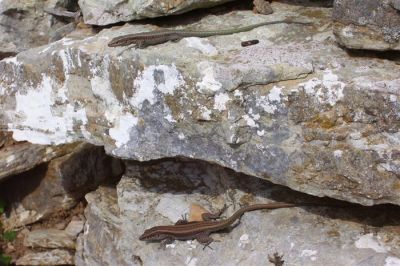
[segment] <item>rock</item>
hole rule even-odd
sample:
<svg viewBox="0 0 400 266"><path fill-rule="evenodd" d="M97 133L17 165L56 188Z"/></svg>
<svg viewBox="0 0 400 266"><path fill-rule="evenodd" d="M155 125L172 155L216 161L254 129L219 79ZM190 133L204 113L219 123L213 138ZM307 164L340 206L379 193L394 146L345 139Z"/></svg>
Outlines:
<svg viewBox="0 0 400 266"><path fill-rule="evenodd" d="M105 187L100 187L94 194L94 192L88 193L85 197L88 202L96 202L96 204L89 204L85 210L85 214L87 221L90 220L90 223L85 222L84 233L79 235L77 242L77 248L75 256L75 265L98 265L99 263L103 265L107 264L107 262L112 262L108 265L123 265L125 257L115 257L114 255L119 253L118 251L119 247L112 244L116 240L121 237L118 230L121 225L119 215L119 209L117 204L117 200L115 188ZM134 259L129 262L134 265ZM86 256L92 252L93 256ZM132 259L136 256L131 253ZM96 231L100 229L105 231Z"/></svg>
<svg viewBox="0 0 400 266"><path fill-rule="evenodd" d="M204 248L196 241L175 241L162 250L159 243L148 243L138 240L139 235L146 229L153 226L173 224L188 210L191 203L196 203L211 211L219 210L226 203L230 208L222 215L227 217L243 205L276 201L299 202L324 202L320 200L256 178L237 173L225 168L202 161L170 159L150 162L144 164L132 162L127 164L127 175L122 178L116 189L102 187L86 196L88 203L85 213L87 220L85 227L85 233L80 236L81 245L75 261L76 265L186 265L192 263L198 265L267 265L268 256L277 252L282 255L286 265L384 265L387 260L398 260L400 235L398 223L393 224L400 216L399 207L371 207L351 206L339 208L327 207L303 207L265 211L255 211L244 214L239 224L230 231L210 234L212 238L220 241L210 244L212 249Z"/></svg>
<svg viewBox="0 0 400 266"><path fill-rule="evenodd" d="M391 0L390 3L392 7L400 11L400 0Z"/></svg>
<svg viewBox="0 0 400 266"><path fill-rule="evenodd" d="M254 6L253 10L256 14L257 13L266 15L274 13L273 12L273 10L269 1L263 0L253 0L253 4Z"/></svg>
<svg viewBox="0 0 400 266"><path fill-rule="evenodd" d="M314 20L315 27L279 24L261 27L248 32L207 38L186 38L177 42L170 42L141 49L113 48L107 47L107 42L117 35L155 29L152 25L130 25L115 29L104 30L98 35L81 40L65 39L53 45L27 51L14 58L0 61L0 106L5 112L0 115L0 125L12 131L16 140L24 140L45 145L85 141L104 146L108 154L125 159L145 161L169 157L183 157L203 160L317 196L326 196L366 205L386 203L400 204L400 141L400 107L398 99L400 88L400 66L391 61L366 56L360 57L350 56L332 41L330 13L331 9L304 7L302 13L309 16L295 18L304 21ZM221 20L224 27L250 24L263 21L249 11L204 17L199 28L215 28ZM276 12L268 17L272 20L293 16L299 7L282 4L273 6ZM260 39L260 44L242 48L240 40ZM317 11L318 17L311 17Z"/></svg>
<svg viewBox="0 0 400 266"><path fill-rule="evenodd" d="M33 252L26 254L22 257L20 258L16 261L16 265L73 265L74 263L74 259L73 255L70 251L58 249L53 250L41 252Z"/></svg>
<svg viewBox="0 0 400 266"><path fill-rule="evenodd" d="M41 229L35 230L30 232L27 236L24 241L24 246L28 247L37 248L49 248L54 249L56 248L75 249L75 244L74 237L66 232L66 231L54 229Z"/></svg>
<svg viewBox="0 0 400 266"><path fill-rule="evenodd" d="M399 0L393 0L377 1L375 0L336 0L334 4L333 14L334 26L333 30L337 40L342 45L351 49L364 49L384 51L387 50L400 50L400 25Z"/></svg>
<svg viewBox="0 0 400 266"><path fill-rule="evenodd" d="M77 144L60 145L56 146L40 145L35 145L30 143L24 142L18 142L0 149L0 182L13 175L15 175L29 170L40 164L48 162L53 159L58 157L63 156L72 151L77 145Z"/></svg>
<svg viewBox="0 0 400 266"><path fill-rule="evenodd" d="M119 22L135 20L146 18L153 18L184 13L194 9L206 8L222 4L233 0L198 0L176 1L156 1L152 0L139 2L134 0L124 1L114 0L110 0L106 3L93 0L79 0L79 5L82 11L85 23L93 25L103 25L114 24Z"/></svg>
<svg viewBox="0 0 400 266"><path fill-rule="evenodd" d="M49 38L54 31L66 24L64 21L60 20L45 12L44 11L45 8L63 6L64 0L54 0L50 1L34 0L27 1L25 0L4 0L0 2L0 59L14 55L24 50L35 47L47 44L49 42ZM74 1L66 1L71 3Z"/></svg>
<svg viewBox="0 0 400 266"><path fill-rule="evenodd" d="M76 238L81 231L83 230L85 221L80 220L72 220L65 229L65 231L67 234Z"/></svg>
<svg viewBox="0 0 400 266"><path fill-rule="evenodd" d="M9 229L32 223L60 211L67 210L75 206L85 194L94 189L101 183L110 182L121 175L123 170L120 161L105 155L102 147L98 147L88 144L82 143L76 147L72 153L53 160L47 165L42 165L30 171L11 178L2 184L0 190L2 195L8 202L12 202L10 215L2 219L3 226Z"/></svg>

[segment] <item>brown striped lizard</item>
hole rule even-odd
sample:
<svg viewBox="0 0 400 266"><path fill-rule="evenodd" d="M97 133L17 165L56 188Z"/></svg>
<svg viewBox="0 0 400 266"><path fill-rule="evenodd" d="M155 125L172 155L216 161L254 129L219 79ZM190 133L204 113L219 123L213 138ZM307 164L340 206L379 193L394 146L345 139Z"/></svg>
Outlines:
<svg viewBox="0 0 400 266"><path fill-rule="evenodd" d="M292 24L311 25L311 22L305 22L295 21L288 19L283 20L273 21L268 21L242 27L238 27L229 29L213 30L204 31L190 30L168 30L168 29L156 31L144 32L124 35L117 37L113 38L108 44L109 47L113 47L133 45L138 48L143 48L151 45L155 45L163 43L169 41L177 41L183 38L188 37L198 37L202 38L207 37L218 35L228 35L242 32L249 31L255 28L267 25L286 23L287 24Z"/></svg>
<svg viewBox="0 0 400 266"><path fill-rule="evenodd" d="M213 219L217 219L224 209L218 214L213 214L207 213L203 214L204 221L188 222L184 220L180 220L174 225L156 226L146 230L144 232L139 238L140 240L147 241L161 241L164 245L172 242L175 240L190 240L195 239L205 247L214 241L209 235L214 232L229 228L234 222L241 218L241 217L245 212L263 209L273 209L306 206L328 206L330 205L315 204L311 203L297 204L286 203L276 202L278 203L262 204L256 204L243 207L236 211L233 215L226 219L218 220L211 220ZM332 205L336 207L341 205Z"/></svg>

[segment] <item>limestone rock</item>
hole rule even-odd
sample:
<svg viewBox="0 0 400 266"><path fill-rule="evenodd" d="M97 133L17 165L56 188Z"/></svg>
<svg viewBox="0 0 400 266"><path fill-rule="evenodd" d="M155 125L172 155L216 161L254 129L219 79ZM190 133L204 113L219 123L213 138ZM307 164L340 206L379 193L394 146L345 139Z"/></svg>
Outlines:
<svg viewBox="0 0 400 266"><path fill-rule="evenodd" d="M55 158L65 155L70 152L75 148L77 144L60 145L56 146L40 145L36 145L26 142L18 142L11 145L7 146L3 148L0 147L0 182L13 175L15 175L29 170L40 164L45 163Z"/></svg>
<svg viewBox="0 0 400 266"><path fill-rule="evenodd" d="M265 0L253 0L253 4L254 6L253 11L256 13L264 14L265 15L272 14L273 12L273 10L269 1Z"/></svg>
<svg viewBox="0 0 400 266"><path fill-rule="evenodd" d="M83 230L85 222L81 220L72 220L65 229L65 232L69 235L76 238L81 231Z"/></svg>
<svg viewBox="0 0 400 266"><path fill-rule="evenodd" d="M24 240L24 246L28 247L37 248L49 248L54 249L56 248L75 249L75 242L72 236L63 230L51 229L41 229L35 230L30 232Z"/></svg>
<svg viewBox="0 0 400 266"><path fill-rule="evenodd" d="M391 0L390 3L392 7L400 11L400 0Z"/></svg>
<svg viewBox="0 0 400 266"><path fill-rule="evenodd" d="M393 0L378 1L374 0L338 0L334 1L333 18L335 22L333 30L337 40L340 44L348 48L354 49L385 50L400 50L400 25L399 0Z"/></svg>
<svg viewBox="0 0 400 266"><path fill-rule="evenodd" d="M86 196L87 201L85 233L80 236L81 246L75 261L76 265L186 265L192 263L198 265L267 265L268 256L276 252L282 255L286 265L336 266L355 265L381 265L393 261L398 261L400 235L398 231L399 224L393 222L400 218L399 206L382 208L353 206L339 208L329 207L305 207L249 212L243 215L240 223L230 231L210 234L212 238L219 241L211 244L212 249L204 248L196 241L175 241L162 249L159 243L139 241L138 237L144 230L153 226L173 224L187 212L191 203L197 203L212 211L218 210L226 203L230 208L222 215L227 217L243 205L275 201L302 202L321 202L321 200L304 195L259 179L234 172L228 169L201 161L170 159L143 164L131 162L127 166L127 175L122 178L116 189L102 187Z"/></svg>
<svg viewBox="0 0 400 266"><path fill-rule="evenodd" d="M117 35L155 29L152 25L132 25L104 30L99 35L83 39L65 39L55 44L21 53L16 58L0 61L0 106L5 112L0 114L0 126L8 127L15 139L44 144L60 144L82 140L104 146L107 153L120 158L145 161L169 157L184 157L203 160L314 195L326 196L367 205L386 203L400 204L400 140L400 107L399 102L400 66L391 61L368 57L351 57L332 41L330 8L303 7L301 13L296 6L280 4L273 6L276 12L268 17L274 21L300 13L296 20L314 21L314 26L276 24L237 34L204 38L186 38L174 43L170 42L142 49L110 48L106 43ZM247 11L203 18L196 26L203 29L213 28L223 20L224 27L251 24L264 20ZM260 44L242 48L240 41L259 38Z"/></svg>
<svg viewBox="0 0 400 266"><path fill-rule="evenodd" d="M120 161L105 155L102 147L98 147L88 144L79 144L72 153L53 160L47 165L43 165L25 173L10 178L2 184L0 189L2 197L12 203L10 216L3 215L2 222L5 228L9 229L32 223L40 219L47 217L51 214L60 211L69 209L76 205L83 196L88 192L94 189L101 183L108 181L112 181L115 177L119 177L122 172L122 166Z"/></svg>
<svg viewBox="0 0 400 266"><path fill-rule="evenodd" d="M28 1L24 0L2 0L0 3L0 59L14 55L24 50L46 44L48 44L51 34L66 23L43 11L47 7L53 7L62 6L66 0L49 0L45 1L41 0L32 0Z"/></svg>
<svg viewBox="0 0 400 266"><path fill-rule="evenodd" d="M74 263L74 259L73 255L70 251L58 249L55 249L55 250L39 252L33 252L26 254L22 257L20 258L16 261L16 265L73 265Z"/></svg>
<svg viewBox="0 0 400 266"><path fill-rule="evenodd" d="M93 0L79 0L79 5L82 11L85 23L93 25L101 25L114 24L119 22L135 20L146 18L153 18L184 13L194 9L211 7L217 5L228 2L233 0L197 0L175 1L157 1L153 0L143 1L127 0L129 1L111 0L104 2Z"/></svg>

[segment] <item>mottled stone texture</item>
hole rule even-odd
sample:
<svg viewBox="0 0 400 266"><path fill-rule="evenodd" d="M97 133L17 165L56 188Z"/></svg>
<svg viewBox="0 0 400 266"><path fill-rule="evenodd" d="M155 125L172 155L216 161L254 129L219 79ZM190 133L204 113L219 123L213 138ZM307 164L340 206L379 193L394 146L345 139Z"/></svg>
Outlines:
<svg viewBox="0 0 400 266"><path fill-rule="evenodd" d="M68 154L52 160L49 164L43 164L30 171L11 177L2 183L0 190L3 199L10 203L8 214L2 216L2 222L3 226L9 229L18 227L35 222L57 212L69 209L73 207L82 199L85 194L94 189L101 183L110 182L122 174L123 169L120 161L105 155L103 148L94 146L89 144L79 144Z"/></svg>
<svg viewBox="0 0 400 266"><path fill-rule="evenodd" d="M129 162L127 166L126 176L121 179L116 189L112 188L102 187L86 196L88 203L85 213L87 220L85 227L85 233L81 235L75 261L77 266L111 265L189 265L193 264L205 266L218 265L273 265L268 263L268 257L277 252L282 255L286 265L335 266L362 265L397 265L389 263L400 262L399 230L400 207L372 207L350 206L338 208L332 207L305 207L249 212L243 215L239 224L227 232L213 233L209 236L218 241L211 243L210 248L205 248L196 241L175 241L164 249L160 247L160 243L147 243L138 240L139 235L146 229L153 226L173 224L189 211L193 203L203 206L209 211L215 212L227 204L228 208L223 214L225 218L244 205L277 201L334 203L301 194L256 178L237 173L219 166L193 160L184 161L172 159L146 163Z"/></svg>
<svg viewBox="0 0 400 266"><path fill-rule="evenodd" d="M233 0L187 0L183 1L181 0L177 1L163 0L143 0L139 1L135 0L130 0L126 1L116 0L101 1L95 0L79 0L79 4L82 10L85 23L95 25L102 25L113 24L124 21L136 20L146 18L152 18L180 14L194 9L210 7L228 2Z"/></svg>
<svg viewBox="0 0 400 266"><path fill-rule="evenodd" d="M29 170L40 164L45 163L53 159L67 154L73 151L73 149L79 144L73 144L53 146L45 145L36 145L26 142L16 142L12 144L3 147L2 148L0 144L0 182L7 179L9 177Z"/></svg>
<svg viewBox="0 0 400 266"><path fill-rule="evenodd" d="M62 8L74 7L74 1L56 0L2 0L0 3L0 59L14 55L24 50L46 44L58 29L68 23L68 20L62 20L49 14L44 11L45 8L53 8L57 7Z"/></svg>
<svg viewBox="0 0 400 266"><path fill-rule="evenodd" d="M400 21L399 2L395 0L336 0L334 4L333 14L334 26L333 30L337 40L340 44L348 48L355 49L388 50L400 50Z"/></svg>
<svg viewBox="0 0 400 266"><path fill-rule="evenodd" d="M81 39L65 39L61 42L22 53L16 57L0 62L0 108L6 111L0 114L0 124L12 131L15 139L41 144L60 144L82 140L104 146L107 153L122 158L144 161L168 157L185 157L208 161L314 195L331 197L368 205L383 203L400 204L400 132L400 106L398 98L400 93L400 66L391 61L368 57L351 57L332 41L330 25L330 9L318 9L319 16L315 18L314 8L305 8L301 13L295 6L275 5L275 10L283 9L270 16L271 21L292 16L295 11L300 13L297 20L311 20L320 27L278 24L259 28L238 34L205 38L189 38L141 49L109 48L106 43L117 35L159 28L148 25L132 25L106 30L91 38ZM197 23L197 28L212 28L223 20L225 26L244 25L263 21L249 11L224 15L220 17L210 16ZM258 45L241 48L241 41L256 38L261 41Z"/></svg>

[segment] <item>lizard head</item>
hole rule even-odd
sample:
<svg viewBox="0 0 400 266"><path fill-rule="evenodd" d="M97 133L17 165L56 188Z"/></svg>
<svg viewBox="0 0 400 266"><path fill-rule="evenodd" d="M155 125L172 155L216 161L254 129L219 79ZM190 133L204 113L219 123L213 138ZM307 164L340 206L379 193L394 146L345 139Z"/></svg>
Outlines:
<svg viewBox="0 0 400 266"><path fill-rule="evenodd" d="M146 241L158 241L162 240L166 238L165 234L160 233L157 229L157 227L153 227L153 228L148 229L144 231L144 232L139 238L139 240Z"/></svg>

